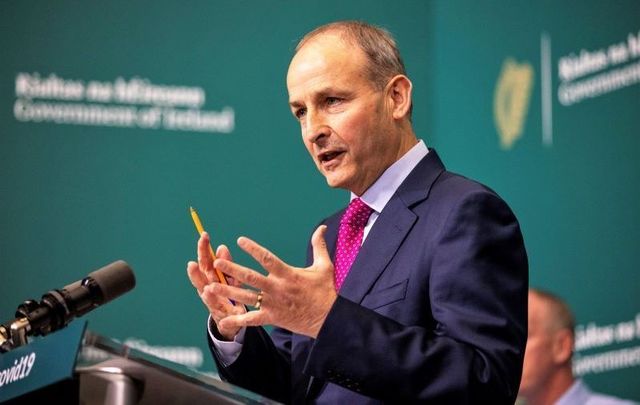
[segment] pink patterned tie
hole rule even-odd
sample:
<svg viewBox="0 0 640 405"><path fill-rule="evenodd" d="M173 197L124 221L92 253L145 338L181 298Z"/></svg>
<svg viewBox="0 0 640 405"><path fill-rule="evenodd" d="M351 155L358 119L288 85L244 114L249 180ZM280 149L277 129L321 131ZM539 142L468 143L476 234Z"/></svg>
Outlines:
<svg viewBox="0 0 640 405"><path fill-rule="evenodd" d="M368 206L359 198L355 198L350 203L341 219L339 228L335 259L335 281L336 289L339 291L360 249L363 239L364 229L373 210Z"/></svg>

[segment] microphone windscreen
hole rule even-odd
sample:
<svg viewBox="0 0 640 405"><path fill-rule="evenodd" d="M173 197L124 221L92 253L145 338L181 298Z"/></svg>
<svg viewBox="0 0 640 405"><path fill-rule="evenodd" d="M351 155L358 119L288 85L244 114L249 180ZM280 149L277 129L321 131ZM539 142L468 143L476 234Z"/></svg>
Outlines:
<svg viewBox="0 0 640 405"><path fill-rule="evenodd" d="M103 304L112 300L134 288L136 283L135 276L132 270L126 262L121 260L118 260L91 273L87 276L94 280L101 290L103 295L104 300Z"/></svg>

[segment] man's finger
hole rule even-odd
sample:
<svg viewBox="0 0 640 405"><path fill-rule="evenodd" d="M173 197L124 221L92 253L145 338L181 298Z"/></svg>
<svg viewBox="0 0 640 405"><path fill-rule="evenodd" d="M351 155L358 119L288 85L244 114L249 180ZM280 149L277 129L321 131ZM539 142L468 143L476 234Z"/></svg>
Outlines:
<svg viewBox="0 0 640 405"><path fill-rule="evenodd" d="M267 278L261 274L248 268L226 260L220 259L216 259L215 264L219 270L240 282L260 290L270 290L271 284Z"/></svg>
<svg viewBox="0 0 640 405"><path fill-rule="evenodd" d="M216 254L217 258L226 259L224 260L232 261L232 257L230 252L227 246L225 245L219 245L216 251ZM227 276L226 279L228 284L234 286L239 287L243 284L231 276Z"/></svg>
<svg viewBox="0 0 640 405"><path fill-rule="evenodd" d="M217 247L216 256L219 258L226 259L224 260L232 261L232 257L230 252L227 246L223 244Z"/></svg>
<svg viewBox="0 0 640 405"><path fill-rule="evenodd" d="M226 297L238 303L245 304L245 305L254 306L258 300L258 293L254 291L242 288L235 287L216 283L206 286L205 290L209 290L213 294Z"/></svg>
<svg viewBox="0 0 640 405"><path fill-rule="evenodd" d="M239 315L233 315L226 317L220 321L220 327L227 328L238 328L250 326L259 326L267 324L268 320L265 311L252 311L245 314Z"/></svg>
<svg viewBox="0 0 640 405"><path fill-rule="evenodd" d="M204 288L201 294L200 293L201 298L209 310L209 311L214 317L221 318L231 313L235 313L234 308L228 298L217 293L213 291L210 287L218 284L210 284Z"/></svg>
<svg viewBox="0 0 640 405"><path fill-rule="evenodd" d="M331 261L330 255L328 251L326 242L324 237L327 229L327 225L320 225L314 232L312 236L311 241L313 251L314 265L324 268L328 266L332 266L333 264Z"/></svg>
<svg viewBox="0 0 640 405"><path fill-rule="evenodd" d="M210 240L209 235L204 231L198 241L197 248L198 261L200 269L203 272L209 283L213 282L218 280L214 270L213 263L213 257L211 256L210 245Z"/></svg>
<svg viewBox="0 0 640 405"><path fill-rule="evenodd" d="M271 252L254 241L245 237L240 237L237 242L240 247L251 256L267 271L276 275L283 275L288 267L284 262Z"/></svg>
<svg viewBox="0 0 640 405"><path fill-rule="evenodd" d="M187 266L187 270L188 276L193 286L197 289L198 293L201 293L203 289L207 283L207 279L201 271L197 263L193 261L189 261Z"/></svg>

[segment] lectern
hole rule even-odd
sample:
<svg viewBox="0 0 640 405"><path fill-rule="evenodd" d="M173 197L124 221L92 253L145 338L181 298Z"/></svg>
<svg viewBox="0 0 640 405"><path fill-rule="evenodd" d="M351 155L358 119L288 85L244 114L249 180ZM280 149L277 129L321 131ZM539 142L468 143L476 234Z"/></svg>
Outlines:
<svg viewBox="0 0 640 405"><path fill-rule="evenodd" d="M128 347L116 341L86 330L86 322L74 321L67 328L0 355L0 402L24 404L109 404L119 405L148 404L274 404L275 402L192 369L150 355Z"/></svg>

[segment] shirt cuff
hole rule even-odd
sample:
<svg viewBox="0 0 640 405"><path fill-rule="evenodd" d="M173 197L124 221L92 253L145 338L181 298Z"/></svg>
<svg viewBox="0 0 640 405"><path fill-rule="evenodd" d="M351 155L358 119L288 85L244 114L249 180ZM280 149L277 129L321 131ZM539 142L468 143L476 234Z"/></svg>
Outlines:
<svg viewBox="0 0 640 405"><path fill-rule="evenodd" d="M210 315L207 321L207 329L211 340L218 355L219 359L226 368L237 360L242 350L246 329L245 327L241 328L232 341L223 341L216 338L212 330L213 321Z"/></svg>

